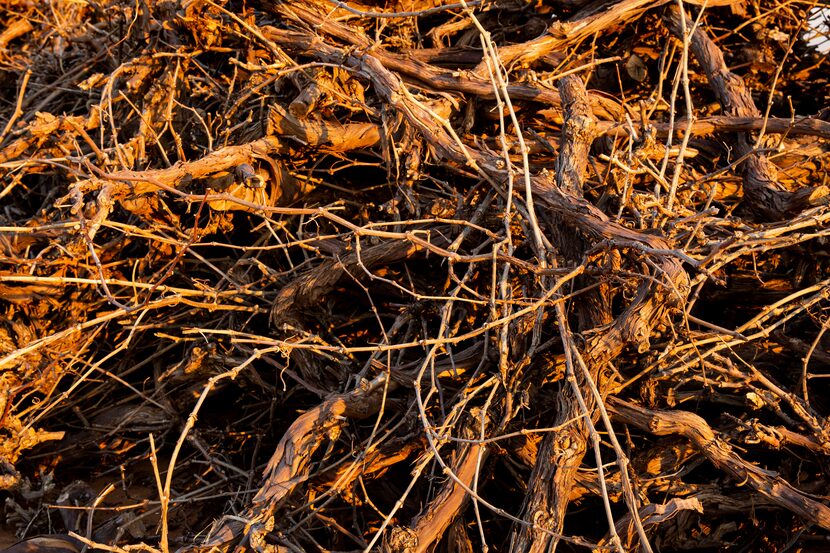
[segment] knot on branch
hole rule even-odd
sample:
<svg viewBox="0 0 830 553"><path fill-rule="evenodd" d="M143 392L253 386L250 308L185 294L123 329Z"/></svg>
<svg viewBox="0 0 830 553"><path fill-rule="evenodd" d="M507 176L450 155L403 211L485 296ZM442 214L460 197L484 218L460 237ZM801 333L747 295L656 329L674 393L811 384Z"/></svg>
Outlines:
<svg viewBox="0 0 830 553"><path fill-rule="evenodd" d="M387 540L385 549L391 553L413 553L417 550L419 542L417 534L413 529L405 527L394 527L390 532Z"/></svg>

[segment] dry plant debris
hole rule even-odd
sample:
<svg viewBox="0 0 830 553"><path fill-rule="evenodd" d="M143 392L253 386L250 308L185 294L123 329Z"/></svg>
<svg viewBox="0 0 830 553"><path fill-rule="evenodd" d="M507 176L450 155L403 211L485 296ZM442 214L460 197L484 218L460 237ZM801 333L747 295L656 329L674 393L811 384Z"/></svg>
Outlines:
<svg viewBox="0 0 830 553"><path fill-rule="evenodd" d="M830 460L830 256L830 3L825 1L701 0L416 1L286 0L0 0L0 487L5 501L0 545L15 553L394 551L828 551Z"/></svg>

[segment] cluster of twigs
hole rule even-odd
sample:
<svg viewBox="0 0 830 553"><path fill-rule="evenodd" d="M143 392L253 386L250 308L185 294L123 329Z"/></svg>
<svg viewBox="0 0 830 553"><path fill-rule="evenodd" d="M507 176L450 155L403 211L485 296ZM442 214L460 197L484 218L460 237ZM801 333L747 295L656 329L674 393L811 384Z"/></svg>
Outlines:
<svg viewBox="0 0 830 553"><path fill-rule="evenodd" d="M397 0L373 5L334 0L1 1L0 60L4 103L0 107L0 488L5 492L5 528L20 538L51 532L71 552L88 546L111 551L431 551L668 550L739 547L752 551L816 547L830 536L829 466L830 274L826 246L830 229L830 98L826 2L571 0L549 2Z"/></svg>

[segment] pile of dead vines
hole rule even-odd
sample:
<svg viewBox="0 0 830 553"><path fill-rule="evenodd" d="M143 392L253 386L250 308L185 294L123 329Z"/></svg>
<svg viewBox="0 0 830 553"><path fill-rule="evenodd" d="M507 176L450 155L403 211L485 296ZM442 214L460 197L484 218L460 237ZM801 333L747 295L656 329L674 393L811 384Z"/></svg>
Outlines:
<svg viewBox="0 0 830 553"><path fill-rule="evenodd" d="M394 0L377 4L335 0L1 0L0 42L0 488L5 496L4 544L39 534L58 535L15 545L13 550L92 547L113 551L485 551L741 549L747 551L815 550L830 537L830 401L830 268L826 247L830 230L830 47L827 2L575 0L545 2Z"/></svg>

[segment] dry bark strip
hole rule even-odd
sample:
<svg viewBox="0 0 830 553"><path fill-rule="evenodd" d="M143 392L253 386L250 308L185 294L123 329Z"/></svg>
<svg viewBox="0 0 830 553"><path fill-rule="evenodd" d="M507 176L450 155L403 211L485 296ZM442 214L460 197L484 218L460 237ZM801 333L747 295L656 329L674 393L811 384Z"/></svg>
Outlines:
<svg viewBox="0 0 830 553"><path fill-rule="evenodd" d="M463 448L451 470L464 485L463 487L453 479L449 479L436 496L414 521L410 527L397 527L391 531L383 549L392 553L426 553L439 541L468 501L469 496L465 488L471 488L475 473L480 465L479 457L484 455L482 444L474 444Z"/></svg>
<svg viewBox="0 0 830 553"><path fill-rule="evenodd" d="M704 508L699 498L693 497L688 499L674 498L663 504L654 504L644 505L639 512L639 516L644 526L649 527L657 526L685 511L691 511L703 513ZM625 551L634 551L637 543L638 536L635 530L635 525L631 515L627 514L618 521L616 525L617 534L621 537ZM612 542L609 536L599 542L598 546L610 547Z"/></svg>
<svg viewBox="0 0 830 553"><path fill-rule="evenodd" d="M652 410L612 397L608 401L609 410L617 420L626 424L630 424L658 436L673 435L680 435L686 438L717 468L729 474L739 482L749 486L779 506L801 517L808 523L817 525L826 530L830 530L830 508L803 493L772 471L763 470L740 457L727 442L720 438L703 418L691 412Z"/></svg>
<svg viewBox="0 0 830 553"><path fill-rule="evenodd" d="M266 134L295 139L304 146L320 148L322 150L341 152L371 148L380 142L380 132L376 124L370 123L352 123L342 124L317 118L308 120L298 118L277 104L271 104L270 109Z"/></svg>
<svg viewBox="0 0 830 553"><path fill-rule="evenodd" d="M412 455L423 451L427 444L427 440L422 436L408 436L402 439L393 439L383 443L380 447L373 447L365 453L365 457L350 463L340 465L316 478L313 487L321 492L328 492L333 489L337 489L341 497L347 500L352 499L353 495L350 491L350 485L359 476L364 478L368 476L381 474L390 467L407 459Z"/></svg>
<svg viewBox="0 0 830 553"><path fill-rule="evenodd" d="M758 151L750 134L742 132L736 135L735 150L738 157L745 158L742 164L744 193L750 209L761 219L772 221L780 220L807 208L826 203L830 190L825 186L806 188L793 192L784 189L778 181L776 168L763 152ZM694 26L694 22L678 7L673 5L668 7L663 19L666 25L679 40L685 41L684 28L692 34L688 37L691 51L706 74L710 85L725 113L729 116L758 119L761 114L742 78L730 71L726 65L722 51L708 36L702 28ZM760 148L772 147L771 141L761 141Z"/></svg>
<svg viewBox="0 0 830 553"><path fill-rule="evenodd" d="M96 177L78 182L77 187L84 193L100 189L105 182L113 185L112 194L113 198L156 192L160 190L175 188L190 180L204 178L222 171L231 171L241 164L255 162L256 159L273 155L281 150L281 144L277 137L269 136L242 145L225 147L212 152L197 160L186 162L180 162L168 168L139 171L124 170L108 173L103 173Z"/></svg>
<svg viewBox="0 0 830 553"><path fill-rule="evenodd" d="M84 548L83 544L78 540L68 535L48 535L46 536L40 536L24 540L14 544L3 550L3 553L81 553Z"/></svg>

